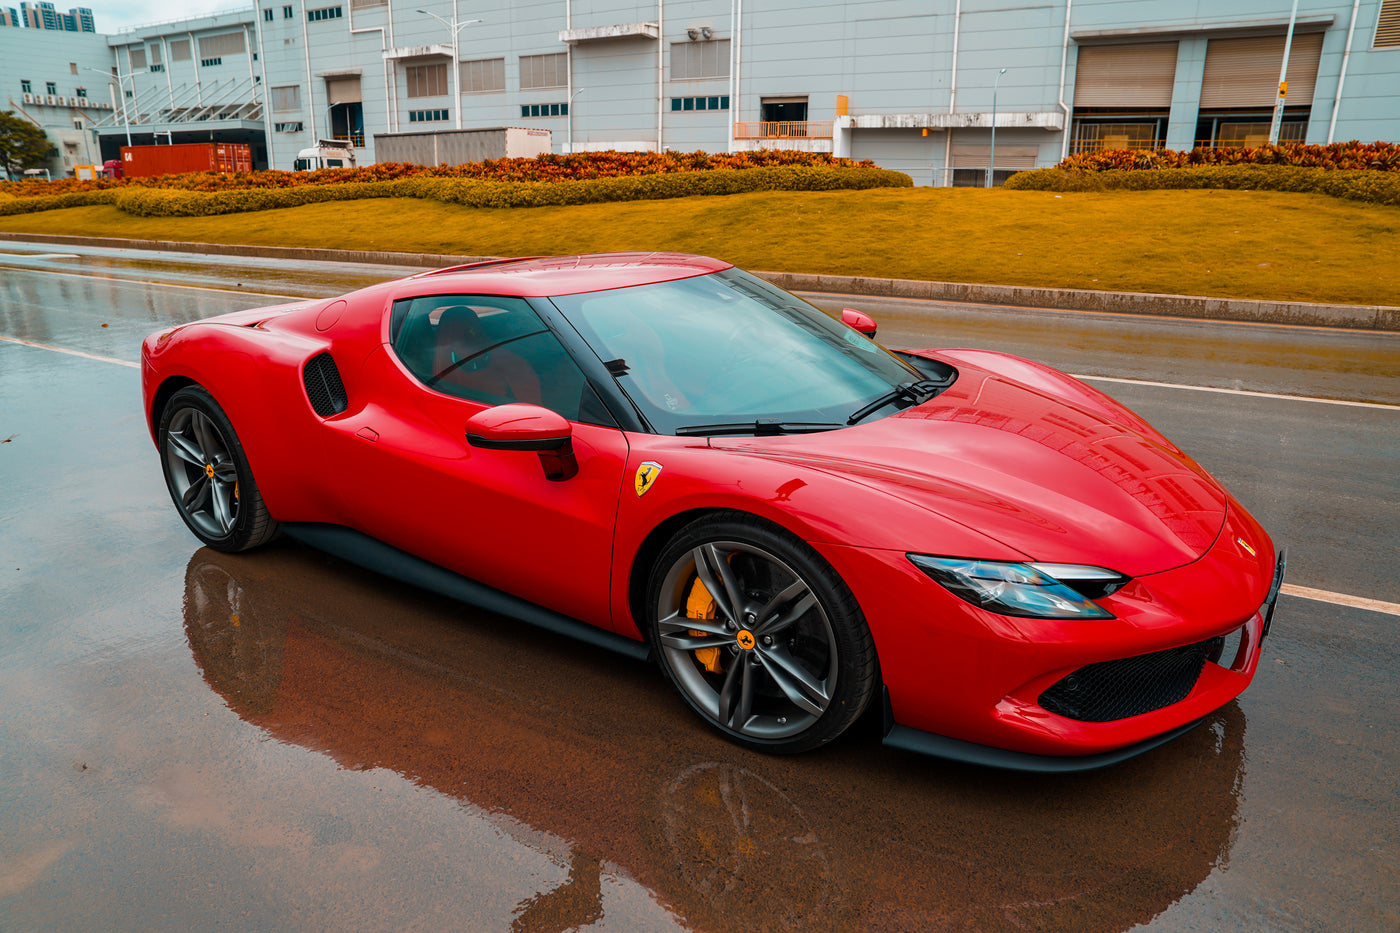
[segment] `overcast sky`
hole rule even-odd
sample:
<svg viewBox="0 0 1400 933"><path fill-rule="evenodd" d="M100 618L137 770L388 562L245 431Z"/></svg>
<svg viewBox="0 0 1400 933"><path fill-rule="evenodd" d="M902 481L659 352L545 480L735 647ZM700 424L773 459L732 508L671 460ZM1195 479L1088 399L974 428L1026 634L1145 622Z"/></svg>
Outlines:
<svg viewBox="0 0 1400 933"><path fill-rule="evenodd" d="M235 0L185 0L174 4L164 0L69 0L55 0L55 6L61 13L78 6L86 6L93 10L97 32L107 34L115 33L123 27L185 19L213 12L252 8L252 0L243 4Z"/></svg>

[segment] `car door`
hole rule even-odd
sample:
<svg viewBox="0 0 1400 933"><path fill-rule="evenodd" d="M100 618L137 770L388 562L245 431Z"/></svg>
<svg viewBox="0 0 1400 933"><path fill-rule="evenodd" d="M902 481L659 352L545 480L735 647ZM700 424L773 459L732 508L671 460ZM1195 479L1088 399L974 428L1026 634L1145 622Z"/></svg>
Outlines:
<svg viewBox="0 0 1400 933"><path fill-rule="evenodd" d="M482 582L592 624L611 629L608 604L614 525L628 452L627 436L609 420L578 367L533 309L522 299L485 296L430 296L396 301L391 316L391 341L369 355L357 383L368 388L344 415L327 423L330 460L346 511L346 523L383 541ZM537 452L475 448L466 441L466 421L490 406L514 402L537 403L570 420L578 473L567 480L549 480Z"/></svg>

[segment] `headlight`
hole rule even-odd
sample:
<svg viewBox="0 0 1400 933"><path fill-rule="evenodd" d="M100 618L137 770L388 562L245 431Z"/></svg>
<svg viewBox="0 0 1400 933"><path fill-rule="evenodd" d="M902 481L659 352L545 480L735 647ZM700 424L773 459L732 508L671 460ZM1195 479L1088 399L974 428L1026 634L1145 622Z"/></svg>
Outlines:
<svg viewBox="0 0 1400 933"><path fill-rule="evenodd" d="M1113 571L1097 567L1056 564L1011 563L910 554L909 559L938 583L963 600L990 611L1009 616L1054 619L1107 619L1115 617L1085 595L1086 591L1096 596L1105 596L1127 583L1127 578Z"/></svg>

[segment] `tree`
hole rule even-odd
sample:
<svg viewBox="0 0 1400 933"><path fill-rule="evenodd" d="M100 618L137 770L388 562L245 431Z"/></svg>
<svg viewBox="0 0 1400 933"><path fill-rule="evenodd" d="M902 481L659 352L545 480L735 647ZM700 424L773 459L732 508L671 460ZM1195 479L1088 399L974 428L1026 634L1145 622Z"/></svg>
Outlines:
<svg viewBox="0 0 1400 933"><path fill-rule="evenodd" d="M48 139L43 129L15 115L14 111L0 111L0 166L13 178L21 176L25 169L42 167L57 154L57 149Z"/></svg>

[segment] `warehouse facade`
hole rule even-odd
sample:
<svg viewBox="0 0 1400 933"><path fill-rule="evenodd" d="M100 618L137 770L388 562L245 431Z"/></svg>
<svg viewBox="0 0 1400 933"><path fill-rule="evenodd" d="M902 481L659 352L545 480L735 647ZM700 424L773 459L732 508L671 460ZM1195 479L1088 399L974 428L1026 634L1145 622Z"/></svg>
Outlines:
<svg viewBox="0 0 1400 933"><path fill-rule="evenodd" d="M792 0L519 0L509 5L468 0L397 3L391 0L259 0L247 11L128 31L108 39L130 108L98 129L108 149L127 127L143 142L256 135L259 162L288 169L299 150L326 136L349 140L363 164L375 161L374 134L510 126L550 130L554 151L799 148L863 158L912 174L917 184L981 184L994 160L998 181L1012 170L1054 164L1071 152L1097 149L1249 145L1268 140L1290 26L1282 141L1400 140L1400 0L1300 0L1295 18L1285 0L1238 0L1186 5L1157 0L1069 0L1041 3L1010 0Z"/></svg>

